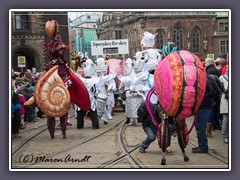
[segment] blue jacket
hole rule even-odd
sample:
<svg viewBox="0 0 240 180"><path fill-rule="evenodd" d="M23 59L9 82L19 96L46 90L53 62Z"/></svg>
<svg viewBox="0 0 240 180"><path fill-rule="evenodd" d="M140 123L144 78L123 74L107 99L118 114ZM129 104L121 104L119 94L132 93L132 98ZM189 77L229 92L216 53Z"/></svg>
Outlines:
<svg viewBox="0 0 240 180"><path fill-rule="evenodd" d="M16 111L21 109L20 101L18 96L12 89L12 100L11 109L12 111L10 112L14 113Z"/></svg>

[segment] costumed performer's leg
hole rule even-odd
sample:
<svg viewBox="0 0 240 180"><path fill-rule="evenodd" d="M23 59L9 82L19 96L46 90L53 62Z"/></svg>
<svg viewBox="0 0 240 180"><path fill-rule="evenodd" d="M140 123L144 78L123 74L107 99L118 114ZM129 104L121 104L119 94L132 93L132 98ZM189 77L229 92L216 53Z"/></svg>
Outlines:
<svg viewBox="0 0 240 180"><path fill-rule="evenodd" d="M130 91L126 91L126 96L125 107L126 117L127 121L126 119L125 124L129 124L131 121L130 122L131 111L130 102L130 98L132 95L128 92Z"/></svg>
<svg viewBox="0 0 240 180"><path fill-rule="evenodd" d="M95 129L99 129L100 127L99 126L99 122L97 113L97 109L96 108L94 112L92 109L90 111L92 123L92 128Z"/></svg>
<svg viewBox="0 0 240 180"><path fill-rule="evenodd" d="M53 117L49 117L48 116L47 121L48 130L52 139L54 139L55 125L55 118Z"/></svg>
<svg viewBox="0 0 240 180"><path fill-rule="evenodd" d="M102 118L101 119L103 120L104 124L108 124L108 118L109 120L108 113L108 109L106 104L105 109L105 110L103 114L102 113Z"/></svg>
<svg viewBox="0 0 240 180"><path fill-rule="evenodd" d="M62 131L63 139L66 139L66 130L67 122L66 124L67 115L68 114L65 115L60 117L60 126Z"/></svg>
<svg viewBox="0 0 240 180"><path fill-rule="evenodd" d="M78 110L78 107L76 111L77 113L77 128L79 129L84 128L84 116L86 113L86 112L82 110Z"/></svg>

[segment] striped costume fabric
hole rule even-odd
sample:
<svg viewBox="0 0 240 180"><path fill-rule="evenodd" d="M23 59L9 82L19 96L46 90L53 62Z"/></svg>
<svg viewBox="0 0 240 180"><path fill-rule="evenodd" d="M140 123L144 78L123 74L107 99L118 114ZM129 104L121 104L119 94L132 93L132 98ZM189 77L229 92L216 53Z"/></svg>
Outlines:
<svg viewBox="0 0 240 180"><path fill-rule="evenodd" d="M202 101L204 95L206 83L206 74L203 66L199 58L194 54L188 51L181 50L172 53L165 58L159 62L154 74L154 81L155 87L159 102L166 113L170 116L180 119L186 118L192 115L196 112Z"/></svg>

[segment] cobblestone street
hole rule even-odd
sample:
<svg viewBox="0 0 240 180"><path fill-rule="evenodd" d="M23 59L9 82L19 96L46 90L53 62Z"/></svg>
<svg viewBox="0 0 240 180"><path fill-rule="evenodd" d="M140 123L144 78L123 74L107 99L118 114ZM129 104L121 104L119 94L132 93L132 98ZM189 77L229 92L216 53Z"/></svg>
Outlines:
<svg viewBox="0 0 240 180"><path fill-rule="evenodd" d="M12 139L12 168L28 168L48 168L52 169L61 168L81 168L131 168L129 169L136 168L125 158L117 139L119 134L119 125L123 126L122 138L124 143L131 155L141 168L166 169L191 169L195 168L200 169L227 169L229 165L229 149L228 145L223 143L221 136L220 130L213 131L213 137L208 139L210 151L206 154L193 154L191 151L192 147L196 147L197 143L195 130L194 128L189 137L189 144L186 149L186 152L191 160L186 163L183 159L182 154L178 145L177 138L173 137L171 146L174 152L166 155L167 162L165 166L160 165L161 159L161 151L158 146L156 139L145 152L147 153L140 153L138 149L139 144L143 141L146 136L139 122L136 126L128 126L124 124L125 120L125 116L123 112L115 112L114 120L112 120L106 125L100 122L100 129L94 130L91 127L91 123L89 120L85 120L85 129L76 129L76 120L74 116L71 117L72 126L68 126L67 131L67 139L62 139L61 130L56 124L55 139L51 139L47 130L46 129L46 118L41 119L34 123L29 123L26 129L22 130L21 131L22 138ZM26 156L33 158L45 157L45 161L32 162L23 162L23 156L27 160ZM188 127L190 127L193 120L191 116L188 120ZM56 159L67 159L69 161L61 162L56 162ZM55 163L48 159L55 159ZM27 144L23 145L24 141L28 141ZM35 137L29 140L33 135ZM73 162L74 160L78 162Z"/></svg>

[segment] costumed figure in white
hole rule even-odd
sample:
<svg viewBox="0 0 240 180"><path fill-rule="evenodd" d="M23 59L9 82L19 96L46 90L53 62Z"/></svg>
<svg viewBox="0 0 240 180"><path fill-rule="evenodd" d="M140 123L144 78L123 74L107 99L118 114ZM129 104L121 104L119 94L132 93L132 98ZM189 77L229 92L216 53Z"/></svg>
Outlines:
<svg viewBox="0 0 240 180"><path fill-rule="evenodd" d="M86 62L86 66L87 67L83 68L85 77L85 79L82 74L77 73L78 76L86 87L89 94L90 99L91 107L90 111L87 112L77 107L77 128L80 129L84 128L84 116L86 116L86 115L91 117L92 124L92 128L95 129L99 129L99 123L97 113L97 106L96 97L98 90L97 92L96 84L99 82L100 78L96 77L94 77L95 71L94 65L95 65L91 59L87 59Z"/></svg>
<svg viewBox="0 0 240 180"><path fill-rule="evenodd" d="M95 65L91 59L87 59L85 63L82 67L84 72L85 78L88 78L88 75L89 77L96 76Z"/></svg>
<svg viewBox="0 0 240 180"><path fill-rule="evenodd" d="M114 80L116 74L117 73L113 72L108 75L106 75L107 69L107 64L106 64L104 59L102 58L98 58L96 61L96 71L97 75L100 79L100 80L96 85L99 92L98 91L97 100L97 107L98 117L102 119L104 123L104 124L108 124L108 120L112 119L112 114L111 116L112 108L113 108L115 104L114 93L113 93L116 89L116 84Z"/></svg>
<svg viewBox="0 0 240 180"><path fill-rule="evenodd" d="M121 75L118 75L118 78L121 82L119 86L120 92L121 90L121 94L120 96L124 103L125 103L126 99L126 91L129 91L130 89L131 81L132 79L131 74L133 71L133 62L131 58L128 58L125 63L125 69L124 67L125 72L125 76ZM130 119L128 116L127 119L125 123L128 124L130 123Z"/></svg>
<svg viewBox="0 0 240 180"><path fill-rule="evenodd" d="M105 109L105 111L102 117L102 118L104 122L104 124L107 124L108 122L108 120L112 120L112 108L114 108L115 104L114 91L116 91L116 84L114 79L113 78L111 79L105 83L105 86L107 94L107 99Z"/></svg>
<svg viewBox="0 0 240 180"><path fill-rule="evenodd" d="M148 87L151 88L154 86L154 71L157 66L158 62L162 60L162 57L159 52L162 50L157 49L153 49L154 43L155 45L155 40L156 34L154 34L154 35L148 32L145 32L141 42L142 46L146 49L143 51L142 52L144 59L145 64L144 65L143 71L147 71L148 73ZM157 102L157 97L154 93L151 97L151 103L156 104ZM146 94L148 93L147 91Z"/></svg>
<svg viewBox="0 0 240 180"><path fill-rule="evenodd" d="M125 106L126 110L126 115L129 120L130 118L130 122L129 125L135 125L137 121L138 116L137 115L137 110L141 104L145 99L145 92L149 91L149 88L147 84L147 76L148 72L144 71L142 71L144 65L144 61L140 56L141 52L137 52L136 55L136 60L134 60L133 64L134 69L132 73L131 74L131 79L130 86L129 90L126 91L126 102Z"/></svg>
<svg viewBox="0 0 240 180"><path fill-rule="evenodd" d="M162 58L159 52L161 51L157 49L153 49L153 47L155 43L155 38L156 34L154 34L154 35L148 32L145 32L143 37L141 41L141 43L143 47L145 50L142 51L143 56L145 63L143 69L143 71L148 71L154 69L157 65L158 63Z"/></svg>

